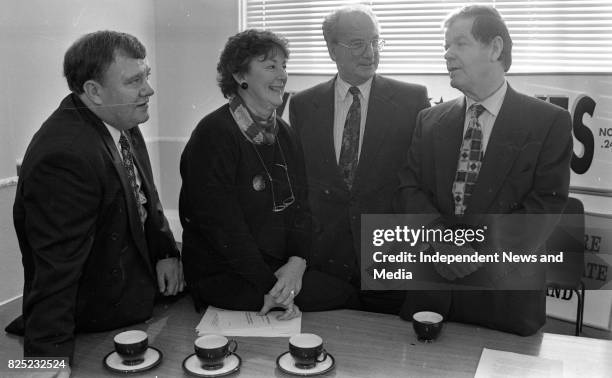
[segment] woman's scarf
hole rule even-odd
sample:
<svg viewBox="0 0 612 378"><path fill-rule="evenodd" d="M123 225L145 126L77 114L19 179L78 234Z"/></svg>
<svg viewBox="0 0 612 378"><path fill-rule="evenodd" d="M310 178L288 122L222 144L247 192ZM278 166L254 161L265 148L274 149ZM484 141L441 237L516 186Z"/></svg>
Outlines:
<svg viewBox="0 0 612 378"><path fill-rule="evenodd" d="M248 108L240 96L237 94L229 99L229 106L230 112L244 135L252 143L258 145L264 144L271 145L275 142L276 135L278 131L278 127L276 121L276 111L274 110L268 119L263 119L253 114Z"/></svg>

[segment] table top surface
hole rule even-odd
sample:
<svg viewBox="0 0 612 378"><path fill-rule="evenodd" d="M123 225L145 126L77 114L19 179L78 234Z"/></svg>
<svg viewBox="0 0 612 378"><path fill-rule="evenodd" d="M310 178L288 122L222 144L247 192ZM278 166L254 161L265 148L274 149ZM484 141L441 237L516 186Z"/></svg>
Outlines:
<svg viewBox="0 0 612 378"><path fill-rule="evenodd" d="M612 341L543 333L523 337L479 327L451 322L445 323L439 338L430 344L417 341L411 323L391 315L349 310L337 310L324 312L303 313L302 332L315 333L323 338L326 350L335 358L336 368L323 376L336 377L388 377L409 376L413 377L432 376L474 377L483 347L563 361L564 376L601 377L612 375ZM103 368L102 360L113 348L113 336L124 329L142 329L149 334L149 344L163 352L163 362L153 370L133 375L139 377L177 377L188 376L182 369L182 361L193 352L193 342L197 337L195 329L203 314L195 312L190 297L184 296L174 302L157 305L152 318L146 322L128 328L107 332L77 335L72 377L118 376ZM238 343L237 354L243 359L240 371L231 376L254 377L288 377L276 367L276 357L288 350L288 338L235 337ZM8 359L20 359L23 355L23 339L3 332L0 345L0 375L6 374ZM4 328L21 310L21 300L15 300L0 307L0 323Z"/></svg>

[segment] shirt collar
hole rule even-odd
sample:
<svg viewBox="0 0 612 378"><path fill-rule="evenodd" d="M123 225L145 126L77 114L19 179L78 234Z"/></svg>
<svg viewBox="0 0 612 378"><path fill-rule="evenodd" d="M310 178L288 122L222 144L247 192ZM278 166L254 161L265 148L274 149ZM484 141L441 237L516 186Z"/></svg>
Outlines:
<svg viewBox="0 0 612 378"><path fill-rule="evenodd" d="M336 87L336 93L340 99L344 100L347 96L351 96L349 90L352 85L343 80L338 74L336 80L335 89ZM360 92L364 99L368 99L371 88L373 77L361 84L357 86L359 88Z"/></svg>
<svg viewBox="0 0 612 378"><path fill-rule="evenodd" d="M111 126L105 122L103 122L106 127L108 130L115 144L115 145L119 145L119 140L121 136L121 131Z"/></svg>
<svg viewBox="0 0 612 378"><path fill-rule="evenodd" d="M491 95L483 101L476 101L469 97L465 96L466 102L466 113L469 109L474 103L479 103L491 114L495 117L497 117L502 105L507 89L508 85L505 79L501 87L498 89Z"/></svg>

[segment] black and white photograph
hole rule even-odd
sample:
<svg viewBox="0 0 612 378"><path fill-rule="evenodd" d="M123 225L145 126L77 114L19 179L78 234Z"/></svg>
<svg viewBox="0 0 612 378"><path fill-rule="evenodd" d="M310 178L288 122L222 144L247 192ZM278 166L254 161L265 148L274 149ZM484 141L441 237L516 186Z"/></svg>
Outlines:
<svg viewBox="0 0 612 378"><path fill-rule="evenodd" d="M609 377L612 372L612 0L129 0L5 0L0 3L0 283L0 377L415 377Z"/></svg>

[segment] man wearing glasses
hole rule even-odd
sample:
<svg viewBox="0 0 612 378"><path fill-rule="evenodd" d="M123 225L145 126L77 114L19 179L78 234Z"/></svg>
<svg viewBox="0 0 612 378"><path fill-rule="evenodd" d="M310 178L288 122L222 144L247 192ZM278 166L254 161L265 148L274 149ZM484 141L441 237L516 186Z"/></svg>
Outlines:
<svg viewBox="0 0 612 378"><path fill-rule="evenodd" d="M303 146L309 189L309 200L314 219L313 244L310 265L314 268L338 277L360 289L359 255L360 251L360 214L392 212L391 198L399 183L397 174L405 159L405 152L410 143L417 113L429 106L426 87L401 82L376 75L380 52L386 43L380 38L378 22L370 9L364 6L354 5L337 9L326 17L322 26L324 36L331 59L336 63L338 72L333 79L296 94L290 102L290 123L297 130ZM365 310L397 314L404 297L402 292L361 291L362 308Z"/></svg>

